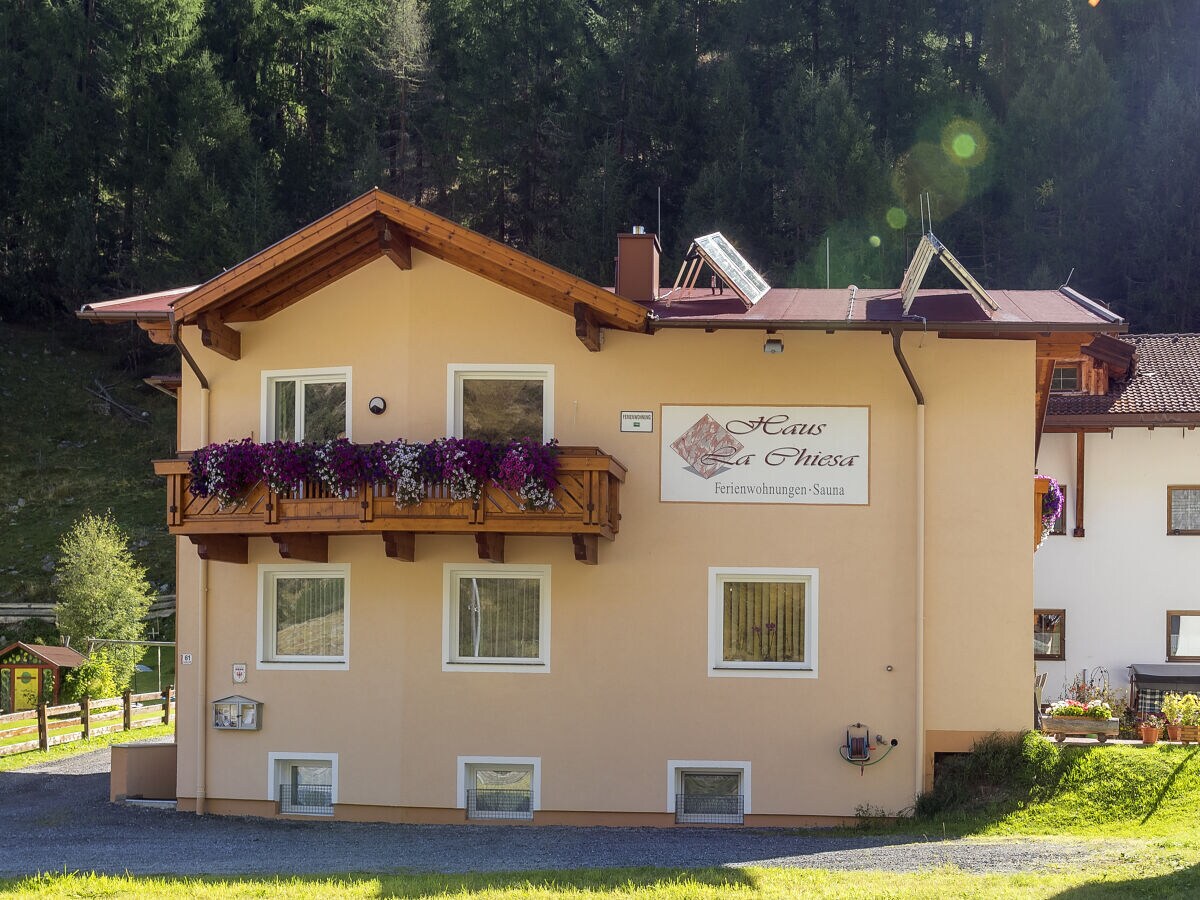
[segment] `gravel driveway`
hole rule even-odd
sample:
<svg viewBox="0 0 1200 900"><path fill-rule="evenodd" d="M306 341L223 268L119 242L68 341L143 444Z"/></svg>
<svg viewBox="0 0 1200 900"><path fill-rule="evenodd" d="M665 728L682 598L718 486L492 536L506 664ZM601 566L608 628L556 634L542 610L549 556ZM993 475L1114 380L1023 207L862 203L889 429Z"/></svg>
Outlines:
<svg viewBox="0 0 1200 900"><path fill-rule="evenodd" d="M142 874L232 874L384 872L404 869L449 872L622 867L778 866L854 870L914 871L950 864L972 872L1043 871L1068 858L1074 864L1112 859L1137 850L1137 841L1084 842L1042 839L1000 840L927 840L921 837L855 837L800 835L778 830L433 826L284 821L205 816L107 803L109 756L108 749L0 775L0 832L22 838L8 841L0 860L0 876L16 876L48 871L88 871Z"/></svg>

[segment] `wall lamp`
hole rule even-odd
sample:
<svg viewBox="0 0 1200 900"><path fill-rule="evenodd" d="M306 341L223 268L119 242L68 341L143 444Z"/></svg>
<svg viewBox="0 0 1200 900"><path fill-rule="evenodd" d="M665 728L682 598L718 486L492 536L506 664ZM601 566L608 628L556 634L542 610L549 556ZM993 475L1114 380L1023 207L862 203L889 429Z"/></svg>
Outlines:
<svg viewBox="0 0 1200 900"><path fill-rule="evenodd" d="M768 337L765 341L763 347L763 353L772 354L782 353L784 349L783 339L779 338Z"/></svg>

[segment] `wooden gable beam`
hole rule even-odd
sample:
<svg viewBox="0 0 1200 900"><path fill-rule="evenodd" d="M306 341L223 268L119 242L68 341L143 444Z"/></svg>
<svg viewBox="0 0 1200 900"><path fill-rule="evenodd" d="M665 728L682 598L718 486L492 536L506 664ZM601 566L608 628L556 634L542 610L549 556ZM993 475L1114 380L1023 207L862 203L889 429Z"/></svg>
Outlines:
<svg viewBox="0 0 1200 900"><path fill-rule="evenodd" d="M577 337L590 352L599 352L602 348L602 337L599 324L592 310L585 304L581 302L574 303L575 331Z"/></svg>
<svg viewBox="0 0 1200 900"><path fill-rule="evenodd" d="M379 229L379 245L381 252L395 264L400 270L408 270L412 269L411 245L407 237L401 229L393 226L386 218L380 215L376 217Z"/></svg>
<svg viewBox="0 0 1200 900"><path fill-rule="evenodd" d="M148 321L140 320L136 323L148 336L153 344L168 345L173 344L172 340L169 321Z"/></svg>
<svg viewBox="0 0 1200 900"><path fill-rule="evenodd" d="M240 360L240 333L230 327L214 313L204 313L199 316L197 323L200 329L202 342L204 346L232 360Z"/></svg>

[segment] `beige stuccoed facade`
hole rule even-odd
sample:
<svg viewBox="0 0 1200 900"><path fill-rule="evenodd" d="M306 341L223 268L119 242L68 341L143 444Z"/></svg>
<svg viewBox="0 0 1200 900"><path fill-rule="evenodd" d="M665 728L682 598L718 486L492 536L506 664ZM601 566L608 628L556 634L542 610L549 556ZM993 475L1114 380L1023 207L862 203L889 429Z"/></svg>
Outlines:
<svg viewBox="0 0 1200 900"><path fill-rule="evenodd" d="M418 536L414 563L387 559L378 536L331 537L328 561L349 566L348 667L334 672L257 667L259 565L285 565L271 540L251 538L248 564L208 562L206 640L198 633L200 561L188 539L178 542L178 650L194 661L179 667L178 787L181 809L193 808L202 788L206 812L276 813L269 796L270 754L337 754L335 815L352 820L462 821L460 756L538 759L540 793L535 822L669 824L670 760L750 762L747 823L798 823L850 816L863 804L893 812L910 806L936 751L967 749L976 734L1026 729L1030 718L1029 612L1033 594L1029 509L1034 439L1034 347L1031 341L944 340L933 334L907 333L902 346L927 401L924 423L924 622L918 621L918 412L888 335L875 332L787 332L783 354L764 354L762 331L663 331L653 336L608 330L602 352L587 352L563 313L416 250L408 272L381 258L261 322L241 324L241 358L235 362L202 347L193 328L181 335L211 385L207 432L211 442L262 434L263 371L349 367L353 440L430 439L447 434L447 365L488 363L553 366L553 432L563 445L598 446L627 466L617 539L600 542L598 566L579 564L566 537L509 537L505 565L549 566L550 628L548 672L443 671L444 564L480 564L471 536ZM869 407L869 504L863 506L659 502L662 404ZM816 678L711 677L709 661L709 567L788 567L818 571ZM236 692L263 702L261 730L228 733L207 727L208 702ZM899 746L864 773L839 757L847 726L860 721ZM181 449L197 447L204 427L198 381L185 365L179 410ZM655 433L622 433L618 421L622 410L654 410ZM923 628L923 709L918 710L918 633ZM366 411L373 395L388 401L383 416ZM236 663L248 664L246 683L232 683Z"/></svg>

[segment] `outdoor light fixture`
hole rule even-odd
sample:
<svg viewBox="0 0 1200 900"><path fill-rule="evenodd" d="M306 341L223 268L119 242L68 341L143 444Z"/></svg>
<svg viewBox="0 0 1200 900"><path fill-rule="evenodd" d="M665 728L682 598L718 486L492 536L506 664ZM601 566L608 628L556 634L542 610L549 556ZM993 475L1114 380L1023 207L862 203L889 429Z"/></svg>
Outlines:
<svg viewBox="0 0 1200 900"><path fill-rule="evenodd" d="M381 415L386 409L386 403L385 399L379 396L374 396L368 402L368 408L371 413L377 415Z"/></svg>
<svg viewBox="0 0 1200 900"><path fill-rule="evenodd" d="M784 349L784 345L782 339L768 337L763 346L763 352L769 354L782 353Z"/></svg>

